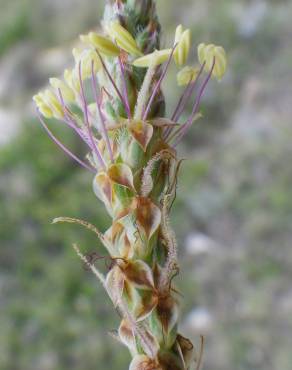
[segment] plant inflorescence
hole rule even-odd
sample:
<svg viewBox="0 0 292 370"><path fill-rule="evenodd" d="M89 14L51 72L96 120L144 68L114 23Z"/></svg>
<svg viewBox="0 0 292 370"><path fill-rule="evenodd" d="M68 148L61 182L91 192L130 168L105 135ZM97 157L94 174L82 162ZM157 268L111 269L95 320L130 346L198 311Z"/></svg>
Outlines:
<svg viewBox="0 0 292 370"><path fill-rule="evenodd" d="M211 77L221 80L226 70L226 56L223 48L212 44L200 44L197 49L198 64L186 65L191 48L191 31L179 25L175 33L173 43L169 48L160 49L161 28L157 18L154 0L107 0L101 33L93 31L80 37L84 47L73 49L75 67L65 70L63 79L50 78L50 88L34 96L40 122L51 138L62 150L94 175L93 188L98 199L103 202L113 222L104 234L85 221L63 217L55 219L55 223L62 222L79 223L95 233L105 248L105 256L83 254L76 244L74 247L79 257L96 276L104 287L121 318L121 323L115 335L118 340L127 346L132 356L130 370L173 370L190 369L194 363L195 352L191 342L178 333L179 296L173 282L174 278L179 272L177 257L177 242L170 224L169 213L176 194L177 177L180 165L175 148L199 116L200 101ZM79 157L57 139L46 121L54 117L75 132L86 145L89 153L85 159ZM178 67L177 84L185 87L170 117L165 117L165 100L161 86L172 62ZM192 102L190 117L181 122L186 105ZM96 262L102 259L107 260L107 272L103 273ZM202 361L198 357L197 366Z"/></svg>

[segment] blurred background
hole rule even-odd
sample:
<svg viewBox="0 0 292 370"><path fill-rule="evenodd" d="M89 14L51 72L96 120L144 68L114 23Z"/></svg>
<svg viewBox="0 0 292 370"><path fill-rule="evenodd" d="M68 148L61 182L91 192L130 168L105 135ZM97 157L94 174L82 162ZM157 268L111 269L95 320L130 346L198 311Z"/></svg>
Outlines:
<svg viewBox="0 0 292 370"><path fill-rule="evenodd" d="M172 224L178 236L182 266L178 286L183 294L181 330L198 344L200 333L206 336L204 370L292 370L292 153L292 2L281 0L157 0L158 8L164 30L163 41L172 41L176 24L181 23L192 28L194 43L213 42L224 46L229 56L229 72L220 84L213 82L209 85L202 107L204 118L194 127L179 148L180 156L186 158L179 179L177 202L172 211ZM49 223L56 215L84 218L105 231L109 221L91 189L91 176L68 159L47 137L35 118L31 96L45 86L49 77L60 75L65 67L73 63L71 50L79 34L97 26L102 15L103 0L0 0L0 323L0 370L116 370L127 369L129 358L127 351L106 334L117 327L118 320L105 294L91 274L85 271L71 248L71 242L78 242L84 251L92 251L99 247L92 235L75 225L54 226ZM71 133L56 126L56 131L74 151L83 155L85 150ZM166 93L170 111L180 92L178 88L167 88ZM166 83L176 86L174 73Z"/></svg>

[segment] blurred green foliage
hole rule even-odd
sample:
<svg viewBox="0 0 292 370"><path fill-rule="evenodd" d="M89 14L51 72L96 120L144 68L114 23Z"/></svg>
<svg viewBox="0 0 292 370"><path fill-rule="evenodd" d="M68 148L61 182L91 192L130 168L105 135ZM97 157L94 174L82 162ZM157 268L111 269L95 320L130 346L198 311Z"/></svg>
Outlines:
<svg viewBox="0 0 292 370"><path fill-rule="evenodd" d="M107 359L107 369L118 368L120 364L126 364L126 352L121 356L106 332L113 327L114 313L104 293L90 273L85 270L71 249L71 243L77 242L85 253L95 251L101 254L105 253L93 235L79 228L65 225L51 225L50 222L54 217L62 215L75 216L89 220L104 230L108 220L91 191L91 177L77 167L55 147L37 124L34 122L26 125L19 137L9 146L1 150L0 171L5 180L0 192L1 200L1 279L6 281L3 308L1 312L0 357L1 369L49 368L56 369L80 368L81 362L86 369L94 369L103 358ZM59 128L56 133L78 152L78 146L74 137L66 131ZM115 350L116 356L111 355Z"/></svg>
<svg viewBox="0 0 292 370"><path fill-rule="evenodd" d="M30 31L29 20L29 9L27 5L27 1L23 0L22 3L5 0L1 0L0 4L1 8L0 23L0 57L8 49L20 40L27 38L31 35Z"/></svg>

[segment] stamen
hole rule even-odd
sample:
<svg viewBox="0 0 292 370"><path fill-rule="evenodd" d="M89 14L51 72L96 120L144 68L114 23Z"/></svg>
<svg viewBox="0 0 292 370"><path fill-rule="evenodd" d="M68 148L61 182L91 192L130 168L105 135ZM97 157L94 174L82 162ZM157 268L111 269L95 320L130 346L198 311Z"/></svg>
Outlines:
<svg viewBox="0 0 292 370"><path fill-rule="evenodd" d="M213 63L210 71L203 84L202 85L194 104L194 106L191 114L188 120L173 134L171 138L167 139L169 141L173 140L176 136L176 139L174 143L173 142L173 147L177 147L176 146L183 137L193 122L194 119L197 113L201 100L202 97L206 87L212 75L215 64L215 58L213 58Z"/></svg>
<svg viewBox="0 0 292 370"><path fill-rule="evenodd" d="M125 72L125 67L119 55L118 59L120 67L123 83L123 97L126 104L126 108L127 114L129 119L131 119L131 111L129 101L127 86Z"/></svg>
<svg viewBox="0 0 292 370"><path fill-rule="evenodd" d="M127 112L127 105L123 97L116 84L108 70L102 57L98 50L96 50L97 53L99 57L102 64L104 70L116 92L121 101L124 106L124 107ZM128 118L130 118L129 115Z"/></svg>
<svg viewBox="0 0 292 370"><path fill-rule="evenodd" d="M145 120L146 119L151 108L152 103L155 98L163 80L165 77L169 66L172 59L173 54L177 45L178 44L175 44L169 57L166 65L163 72L160 77L154 88L150 98L146 109L143 115L143 120Z"/></svg>
<svg viewBox="0 0 292 370"><path fill-rule="evenodd" d="M106 129L105 122L101 109L99 101L97 94L97 84L96 77L94 71L94 62L92 59L92 86L96 103L97 108L99 113L102 129L104 138L105 138L106 143L111 161L112 162L114 162L114 159L112 150L108 134Z"/></svg>
<svg viewBox="0 0 292 370"><path fill-rule="evenodd" d="M93 137L92 132L89 121L88 114L88 109L84 91L83 80L82 82L81 65L81 60L79 63L79 77L81 89L81 95L83 106L83 110L85 121L87 128L90 140L93 147L93 150L97 157L101 165L105 170L106 168L106 166L104 161L98 148L97 147Z"/></svg>
<svg viewBox="0 0 292 370"><path fill-rule="evenodd" d="M59 89L58 89L60 100L64 113L65 120L64 121L69 127L73 129L88 146L92 151L93 149L89 139L82 130L78 127L76 122L72 117L70 114L70 112L65 104L62 94L61 90Z"/></svg>
<svg viewBox="0 0 292 370"><path fill-rule="evenodd" d="M195 89L197 83L203 71L205 65L205 61L201 67L194 81L190 80L182 95L174 112L171 119L176 123L179 119L184 109ZM172 132L174 128L173 127L169 127L165 130L164 139L165 140L167 140L169 136Z"/></svg>
<svg viewBox="0 0 292 370"><path fill-rule="evenodd" d="M202 73L205 66L205 63L203 63L196 77L195 81L192 82L191 80L183 93L175 110L171 119L172 120L176 122L179 118L185 107L189 99L193 93L197 83Z"/></svg>
<svg viewBox="0 0 292 370"><path fill-rule="evenodd" d="M61 143L53 134L47 126L46 124L42 118L40 113L38 109L37 110L37 115L39 119L41 124L48 134L49 136L52 140L56 144L70 157L73 159L79 164L88 170L93 173L96 173L96 169L88 165L71 152L68 148Z"/></svg>

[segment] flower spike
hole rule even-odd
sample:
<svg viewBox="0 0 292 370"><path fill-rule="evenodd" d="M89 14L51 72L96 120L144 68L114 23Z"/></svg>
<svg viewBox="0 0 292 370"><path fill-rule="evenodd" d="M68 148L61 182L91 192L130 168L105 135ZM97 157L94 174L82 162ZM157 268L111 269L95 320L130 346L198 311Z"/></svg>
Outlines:
<svg viewBox="0 0 292 370"><path fill-rule="evenodd" d="M54 223L77 223L94 232L108 252L104 257L93 251L90 255L82 253L77 245L73 246L80 259L101 283L121 318L121 322L116 331L116 336L128 349L132 357L128 370L186 370L192 368L195 354L193 344L178 332L178 316L180 294L174 286L174 279L179 273L179 244L171 227L170 214L176 195L179 170L182 162L177 155L176 147L194 121L201 117L199 110L204 92L212 76L220 80L226 71L227 60L224 48L211 44L198 46L198 63L186 67L191 47L191 32L180 25L176 28L174 45L160 49L160 27L156 13L155 0L108 0L102 26L105 33L90 32L80 37L85 47L73 49L74 66L64 72L63 79L50 78L51 87L33 97L41 124L51 138L68 156L93 173L93 192L103 204L112 221L108 229L103 234L91 224L79 219L63 217L55 219ZM54 118L77 134L86 144L89 152L87 156L88 164L74 154L54 136L43 118ZM177 74L177 84L184 88L170 119L165 115L166 103L162 87L173 59ZM184 122L179 122L188 102L192 102L192 112ZM93 264L102 258L105 263L105 273L101 273ZM197 362L197 368L201 366L202 350Z"/></svg>

